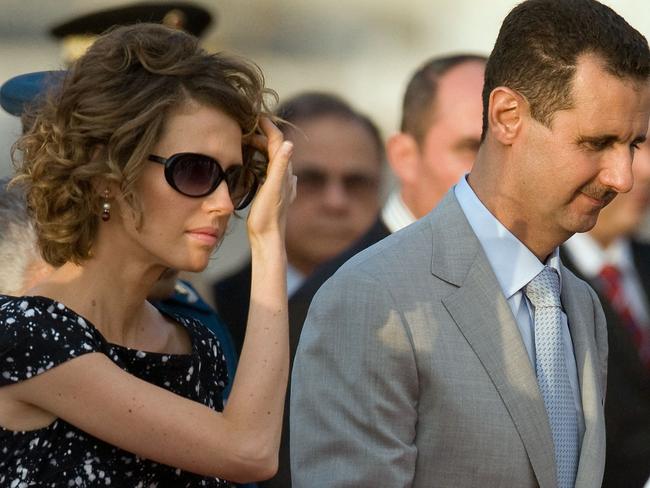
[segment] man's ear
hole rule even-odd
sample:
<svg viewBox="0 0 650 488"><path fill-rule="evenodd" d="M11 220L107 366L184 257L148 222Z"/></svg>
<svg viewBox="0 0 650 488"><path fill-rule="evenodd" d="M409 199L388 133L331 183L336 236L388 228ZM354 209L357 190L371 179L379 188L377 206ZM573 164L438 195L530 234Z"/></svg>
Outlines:
<svg viewBox="0 0 650 488"><path fill-rule="evenodd" d="M411 184L419 177L419 170L420 152L418 144L414 137L408 134L402 132L398 132L389 138L386 145L386 150L388 162L397 179L403 184Z"/></svg>
<svg viewBox="0 0 650 488"><path fill-rule="evenodd" d="M528 105L525 99L517 92L507 87L500 86L491 91L488 112L490 131L499 142L504 145L511 145L517 137L521 131L524 120L528 113Z"/></svg>

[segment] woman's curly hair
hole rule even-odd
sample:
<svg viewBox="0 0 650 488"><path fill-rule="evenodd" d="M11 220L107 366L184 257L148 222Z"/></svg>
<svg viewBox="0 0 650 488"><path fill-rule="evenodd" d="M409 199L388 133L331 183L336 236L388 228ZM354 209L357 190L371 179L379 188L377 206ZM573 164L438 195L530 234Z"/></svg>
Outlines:
<svg viewBox="0 0 650 488"><path fill-rule="evenodd" d="M78 264L90 257L98 228L102 196L98 184L111 181L118 184L124 197L142 221L140 205L134 189L148 155L162 133L167 113L189 99L220 109L240 125L244 139L257 130L260 116L270 114L265 98L271 97L277 102L277 95L265 87L262 73L254 63L220 53L210 54L199 47L197 39L189 34L159 25L144 23L112 29L98 39L85 54L74 63L59 86L50 93L31 118L32 126L14 145L11 155L18 174L15 179L25 183L29 210L35 224L39 247L45 261L56 267L70 261ZM244 151L244 164L260 164L252 161L252 151Z"/></svg>

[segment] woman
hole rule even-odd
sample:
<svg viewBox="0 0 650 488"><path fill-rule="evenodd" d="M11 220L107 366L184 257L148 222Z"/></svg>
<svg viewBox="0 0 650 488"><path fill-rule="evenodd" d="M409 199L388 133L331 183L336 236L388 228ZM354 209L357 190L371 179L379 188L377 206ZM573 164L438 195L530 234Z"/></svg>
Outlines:
<svg viewBox="0 0 650 488"><path fill-rule="evenodd" d="M231 486L226 480L245 482L271 477L276 467L288 365L284 235L286 207L296 192L289 161L292 146L266 116L264 97L269 93L258 70L245 62L202 51L192 36L154 24L118 28L103 36L71 68L61 88L40 111L32 129L16 143L22 157L17 179L24 183L42 255L57 270L22 298L0 297L0 486ZM252 205L247 223L254 265L248 332L229 402L221 413L220 391L226 375L218 342L202 325L185 318L162 315L145 300L151 286L169 268L197 272L205 268L234 210L246 206L258 188L252 146L270 155L267 176Z"/></svg>

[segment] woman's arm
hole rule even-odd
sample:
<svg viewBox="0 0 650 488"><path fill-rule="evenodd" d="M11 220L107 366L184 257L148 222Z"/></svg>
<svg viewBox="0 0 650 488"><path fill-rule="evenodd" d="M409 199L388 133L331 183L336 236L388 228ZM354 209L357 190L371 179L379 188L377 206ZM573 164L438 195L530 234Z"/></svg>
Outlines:
<svg viewBox="0 0 650 488"><path fill-rule="evenodd" d="M10 400L36 406L96 437L141 457L206 476L214 476L238 482L244 482L263 479L273 475L274 464L261 452L257 454L253 448L256 436L265 437L264 430L274 430L268 417L268 424L258 432L247 424L245 418L231 416L226 412L221 413L140 379L124 371L102 353L89 353L68 361L28 380L0 388L0 403L6 405ZM262 416L261 408L255 415Z"/></svg>
<svg viewBox="0 0 650 488"><path fill-rule="evenodd" d="M248 233L251 246L252 270L250 303L246 334L232 390L224 411L246 429L264 434L256 438L250 448L261 456L272 461L273 466L272 475L277 471L277 460L288 377L289 361L288 312L286 282L286 256L285 243L286 209L295 196L296 182L291 170L289 159L292 149L291 143L284 141L282 132L268 119L262 119L260 125L266 136L265 144L273 165L283 164L285 169L270 168L266 181L253 203L248 219ZM287 157L277 157L283 154Z"/></svg>

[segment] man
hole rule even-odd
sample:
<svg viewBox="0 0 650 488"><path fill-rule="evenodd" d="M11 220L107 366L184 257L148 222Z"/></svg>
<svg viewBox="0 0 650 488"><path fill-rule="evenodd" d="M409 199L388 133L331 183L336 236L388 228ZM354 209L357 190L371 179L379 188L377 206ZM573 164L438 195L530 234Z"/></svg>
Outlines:
<svg viewBox="0 0 650 488"><path fill-rule="evenodd" d="M607 451L603 487L625 487L641 488L650 475L650 245L636 240L634 236L650 203L650 142L646 141L636 152L633 165L634 185L630 192L619 196L601 212L596 226L587 233L574 235L563 246L562 260L567 266L593 286L598 293L607 319L609 347L607 394L605 413L607 432Z"/></svg>
<svg viewBox="0 0 650 488"><path fill-rule="evenodd" d="M560 264L557 247L574 233L592 229L599 212L617 193L631 190L634 147L645 139L650 113L650 54L646 40L610 9L593 0L528 0L515 7L504 21L486 68L482 143L468 180L463 178L428 216L357 255L339 270L316 294L303 330L294 365L291 398L291 446L293 486L418 487L441 486L598 487L602 479L605 449L604 404L607 348L605 319L594 291Z"/></svg>
<svg viewBox="0 0 650 488"><path fill-rule="evenodd" d="M289 306L291 351L295 352L302 327L313 296L323 283L346 261L358 252L414 222L435 207L452 185L471 169L480 143L482 106L481 96L486 58L478 55L463 54L432 58L424 63L410 79L404 96L401 129L387 141L387 155L388 161L399 183L399 190L391 194L372 227L353 245L318 268L290 298Z"/></svg>
<svg viewBox="0 0 650 488"><path fill-rule="evenodd" d="M294 142L292 164L299 181L296 198L288 210L286 240L288 267L288 292L290 296L314 270L320 264L338 254L360 237L373 222L379 207L379 186L384 156L383 143L377 128L369 118L358 112L337 96L316 92L306 92L284 101L276 110L277 115L289 123L280 126L286 137ZM219 313L229 326L239 350L242 346L248 312L251 270L249 261L244 267L214 285L214 298Z"/></svg>

